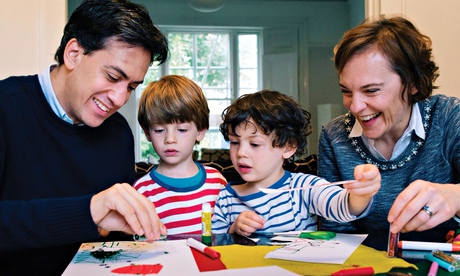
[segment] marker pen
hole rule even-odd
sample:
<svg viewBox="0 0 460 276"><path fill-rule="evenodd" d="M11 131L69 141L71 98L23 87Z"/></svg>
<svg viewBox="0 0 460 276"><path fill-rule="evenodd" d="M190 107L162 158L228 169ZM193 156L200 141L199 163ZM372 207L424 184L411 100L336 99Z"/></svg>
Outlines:
<svg viewBox="0 0 460 276"><path fill-rule="evenodd" d="M452 265L440 259L435 257L431 254L427 253L425 256L426 259L432 262L437 262L439 266L445 269L450 272L454 272L455 271L455 267Z"/></svg>
<svg viewBox="0 0 460 276"><path fill-rule="evenodd" d="M144 236L146 235L139 236L141 235L134 234L133 236L133 240L139 242L151 242L163 240L166 240L167 236L166 235L162 235L161 234L160 239L154 240L149 240Z"/></svg>
<svg viewBox="0 0 460 276"><path fill-rule="evenodd" d="M454 238L455 236L455 231L453 230L449 230L447 234L446 235L446 240L448 241Z"/></svg>
<svg viewBox="0 0 460 276"><path fill-rule="evenodd" d="M331 274L331 276L359 276L374 275L374 271L373 267L358 267L356 268L352 268L340 270Z"/></svg>
<svg viewBox="0 0 460 276"><path fill-rule="evenodd" d="M442 251L451 252L455 252L460 251L460 244L444 243L431 242L409 241L399 241L398 245L400 249L419 250L435 250L437 249Z"/></svg>
<svg viewBox="0 0 460 276"><path fill-rule="evenodd" d="M437 274L438 269L439 265L437 262L432 262L432 264L431 265L427 276L436 276Z"/></svg>
<svg viewBox="0 0 460 276"><path fill-rule="evenodd" d="M220 253L202 243L192 238L188 238L186 243L188 246L193 248L203 253L209 257L213 259L217 259L220 258Z"/></svg>

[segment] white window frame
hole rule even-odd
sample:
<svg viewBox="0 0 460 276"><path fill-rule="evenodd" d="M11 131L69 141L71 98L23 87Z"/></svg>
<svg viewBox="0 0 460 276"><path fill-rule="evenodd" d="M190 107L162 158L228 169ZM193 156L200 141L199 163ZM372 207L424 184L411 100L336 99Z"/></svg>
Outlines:
<svg viewBox="0 0 460 276"><path fill-rule="evenodd" d="M246 34L256 34L258 37L258 65L257 88L254 92L261 90L263 73L262 70L263 45L262 28L240 27L211 27L189 26L158 26L166 37L171 32L194 33L216 32L229 33L229 44L230 58L229 65L230 71L231 103L239 97L239 71L240 69L238 59L238 36ZM135 141L135 150L136 162L143 161L151 163L154 160L147 160L141 156L141 138L143 134L138 122L133 130ZM135 113L137 123L137 109L140 96L146 85L141 85L136 89L135 98L135 103L136 109ZM169 70L169 63L168 61L159 66L159 70L160 77L165 75Z"/></svg>

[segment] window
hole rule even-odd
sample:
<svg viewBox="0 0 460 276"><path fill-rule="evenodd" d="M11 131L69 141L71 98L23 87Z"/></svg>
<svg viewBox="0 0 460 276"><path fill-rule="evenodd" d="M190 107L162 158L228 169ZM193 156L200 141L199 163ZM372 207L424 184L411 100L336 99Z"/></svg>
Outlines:
<svg viewBox="0 0 460 276"><path fill-rule="evenodd" d="M198 151L202 148L228 148L228 144L224 140L218 128L221 122L221 113L229 104L239 96L248 93L252 93L260 90L261 72L260 30L256 29L214 29L210 30L175 28L162 28L163 32L167 34L170 46L170 57L166 64L159 66L153 65L148 71L144 82L137 90L137 102L147 84L158 79L163 75L176 74L185 76L195 81L202 89L208 101L210 112L210 127L204 139L195 147ZM139 127L138 132L140 139L140 159L144 160L149 158L149 154L158 159L152 147Z"/></svg>

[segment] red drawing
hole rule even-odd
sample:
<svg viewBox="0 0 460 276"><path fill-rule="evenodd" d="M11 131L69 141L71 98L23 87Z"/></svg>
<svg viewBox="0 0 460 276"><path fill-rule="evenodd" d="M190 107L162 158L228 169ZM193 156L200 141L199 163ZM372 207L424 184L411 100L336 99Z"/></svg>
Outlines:
<svg viewBox="0 0 460 276"><path fill-rule="evenodd" d="M134 274L141 275L154 274L158 274L164 266L160 264L147 265L141 264L143 265L132 264L131 265L114 269L111 272L119 274Z"/></svg>

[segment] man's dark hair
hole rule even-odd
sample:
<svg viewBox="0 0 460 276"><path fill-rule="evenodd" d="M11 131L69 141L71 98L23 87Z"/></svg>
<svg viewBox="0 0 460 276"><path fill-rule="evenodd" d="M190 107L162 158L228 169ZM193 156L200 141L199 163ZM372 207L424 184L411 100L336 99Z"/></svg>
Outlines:
<svg viewBox="0 0 460 276"><path fill-rule="evenodd" d="M151 53L151 57L150 64L157 60L160 64L166 61L168 54L168 43L166 38L161 32L153 23L150 17L148 10L144 7L126 0L85 0L72 14L68 22L65 27L61 43L55 54L56 61L60 64L64 63L63 55L66 45L72 38L76 38L78 42L85 50L84 54L90 54L94 51L104 49L108 40L113 39L143 48Z"/></svg>

